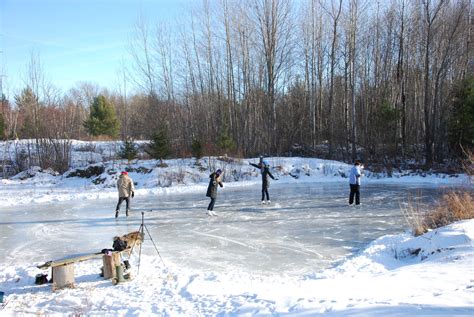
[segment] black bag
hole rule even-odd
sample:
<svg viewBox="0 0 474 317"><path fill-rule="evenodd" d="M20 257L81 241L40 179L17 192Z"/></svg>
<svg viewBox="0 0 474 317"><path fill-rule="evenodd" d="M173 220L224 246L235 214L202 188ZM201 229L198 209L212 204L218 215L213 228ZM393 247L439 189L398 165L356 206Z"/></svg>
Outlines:
<svg viewBox="0 0 474 317"><path fill-rule="evenodd" d="M116 251L122 251L126 249L127 247L127 242L118 238L114 240L113 245L113 250Z"/></svg>
<svg viewBox="0 0 474 317"><path fill-rule="evenodd" d="M35 278L35 284L38 285L42 285L48 283L47 274L37 274Z"/></svg>

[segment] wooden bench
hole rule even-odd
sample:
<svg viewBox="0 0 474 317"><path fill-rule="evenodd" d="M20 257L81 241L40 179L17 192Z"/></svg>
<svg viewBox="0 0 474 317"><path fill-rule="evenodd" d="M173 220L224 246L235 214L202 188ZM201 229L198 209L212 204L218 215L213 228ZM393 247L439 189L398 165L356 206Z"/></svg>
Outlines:
<svg viewBox="0 0 474 317"><path fill-rule="evenodd" d="M109 255L101 252L81 255L77 255L58 260L50 261L36 267L43 269L52 268L52 289L53 291L64 288L75 288L74 268L74 264L85 261L102 257L103 261L103 275L105 279L116 278L116 265L121 265L121 252L130 252L129 248L122 251L110 251Z"/></svg>

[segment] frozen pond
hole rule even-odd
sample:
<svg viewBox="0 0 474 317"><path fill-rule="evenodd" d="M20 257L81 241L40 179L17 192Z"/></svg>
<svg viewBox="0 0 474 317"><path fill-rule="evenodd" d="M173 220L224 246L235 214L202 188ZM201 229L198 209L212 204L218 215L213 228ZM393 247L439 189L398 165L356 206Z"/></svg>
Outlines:
<svg viewBox="0 0 474 317"><path fill-rule="evenodd" d="M253 185L246 188L227 186L219 191L215 209L218 217L208 217L205 213L209 199L202 193L155 196L137 196L132 201L132 215L126 219L124 215L124 204L118 220L114 218L115 199L62 202L2 208L0 215L0 248L2 255L0 262L5 264L38 263L74 254L96 252L112 246L112 237L139 229L141 222L141 211L145 216L145 224L164 261L179 266L202 271L242 271L259 274L306 274L318 271L358 251L369 242L383 235L399 233L408 228L400 210L400 203L405 202L409 196L422 196L427 203L440 195L440 189L408 187L389 185L362 185L362 207L347 207L348 184L282 184L274 181L270 190L272 205L260 205L260 185ZM157 255L148 234L142 251L149 255Z"/></svg>

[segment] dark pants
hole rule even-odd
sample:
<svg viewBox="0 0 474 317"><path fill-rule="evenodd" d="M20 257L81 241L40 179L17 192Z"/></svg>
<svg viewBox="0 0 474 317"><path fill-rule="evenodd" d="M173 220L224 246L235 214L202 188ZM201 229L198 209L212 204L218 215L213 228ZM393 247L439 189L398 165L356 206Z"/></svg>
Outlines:
<svg viewBox="0 0 474 317"><path fill-rule="evenodd" d="M120 206L125 199L126 203L126 210L129 210L130 202L130 197L119 197L118 203L116 207L116 211L119 211L120 207Z"/></svg>
<svg viewBox="0 0 474 317"><path fill-rule="evenodd" d="M262 188L262 201L266 200L265 199L265 197L266 195L266 199L269 200L270 200L268 189L269 188Z"/></svg>
<svg viewBox="0 0 474 317"><path fill-rule="evenodd" d="M355 194L355 199L356 205L359 205L360 203L360 193L359 188L360 190L360 185L358 185L350 184L350 191L349 204L353 204L354 200L354 196Z"/></svg>
<svg viewBox="0 0 474 317"><path fill-rule="evenodd" d="M211 200L208 206L207 210L211 210L211 211L213 210L216 199L217 198L211 198Z"/></svg>

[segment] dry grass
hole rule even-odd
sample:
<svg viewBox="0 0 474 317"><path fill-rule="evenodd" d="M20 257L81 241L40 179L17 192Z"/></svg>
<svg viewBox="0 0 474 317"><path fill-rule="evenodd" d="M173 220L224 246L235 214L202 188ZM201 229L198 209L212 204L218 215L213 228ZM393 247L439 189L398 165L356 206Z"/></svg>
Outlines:
<svg viewBox="0 0 474 317"><path fill-rule="evenodd" d="M454 222L474 218L474 201L470 193L466 191L462 192L455 192L453 191L443 196L443 198L434 211L426 215L425 220L426 225L432 228L436 228L447 225Z"/></svg>
<svg viewBox="0 0 474 317"><path fill-rule="evenodd" d="M401 207L402 213L405 219L412 229L412 231L415 236L418 236L426 232L428 230L425 227L423 219L424 219L426 212L424 211L425 207L422 206L420 202L415 200L413 197L409 197L407 207Z"/></svg>
<svg viewBox="0 0 474 317"><path fill-rule="evenodd" d="M410 199L406 208L402 208L402 212L406 220L411 227L415 236L421 235L429 230L445 226L457 221L470 219L474 219L474 200L471 192L468 188L464 190L452 191L444 195L439 203L432 210L424 211L425 209L419 204ZM465 153L467 157L464 163L464 169L467 175L474 176L474 153L469 151Z"/></svg>
<svg viewBox="0 0 474 317"><path fill-rule="evenodd" d="M414 235L418 236L428 231L428 230L437 228L448 225L454 222L469 219L474 219L474 200L471 193L467 191L453 191L444 195L440 202L431 210L426 211L426 207L424 207L419 203L411 201L409 202L407 207L401 209L406 220L411 227Z"/></svg>

